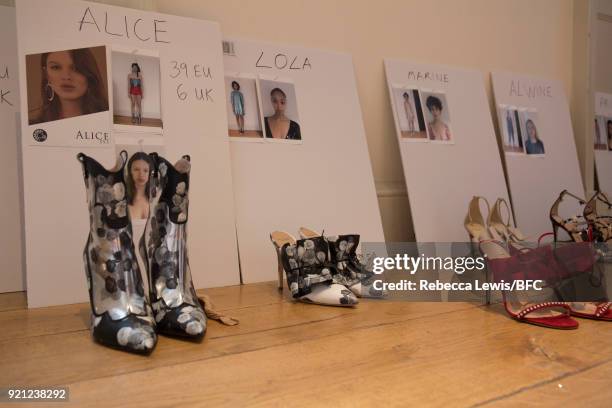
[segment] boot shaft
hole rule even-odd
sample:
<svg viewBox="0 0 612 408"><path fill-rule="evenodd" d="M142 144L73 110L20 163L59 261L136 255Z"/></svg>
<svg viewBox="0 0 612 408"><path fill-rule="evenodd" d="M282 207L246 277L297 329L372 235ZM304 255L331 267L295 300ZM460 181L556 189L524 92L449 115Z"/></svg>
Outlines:
<svg viewBox="0 0 612 408"><path fill-rule="evenodd" d="M150 288L150 298L154 308L177 307L185 303L195 307L199 305L193 285L188 258L187 241L187 223L190 161L188 156L184 156L174 165L159 155L151 153L154 163L154 170L152 174L152 183L150 207L151 214L145 229L145 235L141 245L141 251L147 255L143 257L147 265ZM165 303L161 307L157 304L161 299Z"/></svg>

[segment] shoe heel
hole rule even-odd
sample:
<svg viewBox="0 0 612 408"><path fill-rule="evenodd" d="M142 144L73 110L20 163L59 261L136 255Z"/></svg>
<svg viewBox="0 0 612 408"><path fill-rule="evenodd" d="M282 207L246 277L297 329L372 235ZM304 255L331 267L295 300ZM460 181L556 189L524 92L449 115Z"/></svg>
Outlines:
<svg viewBox="0 0 612 408"><path fill-rule="evenodd" d="M487 289L485 292L485 303L487 306L491 305L491 289ZM489 269L487 268L485 271L485 277L487 282L489 283L493 282L492 281Z"/></svg>
<svg viewBox="0 0 612 408"><path fill-rule="evenodd" d="M553 235L555 244L557 242L558 234L558 230L559 226L553 220Z"/></svg>
<svg viewBox="0 0 612 408"><path fill-rule="evenodd" d="M284 271L281 254L283 243L288 237L286 233L276 231L270 234L270 239L275 249L277 257L278 290L281 292L283 291L283 279ZM293 241L295 240L291 237Z"/></svg>
<svg viewBox="0 0 612 408"><path fill-rule="evenodd" d="M278 276L278 289L281 293L283 290L283 277L284 269L282 265L281 258L279 250L277 250L278 272L277 270Z"/></svg>

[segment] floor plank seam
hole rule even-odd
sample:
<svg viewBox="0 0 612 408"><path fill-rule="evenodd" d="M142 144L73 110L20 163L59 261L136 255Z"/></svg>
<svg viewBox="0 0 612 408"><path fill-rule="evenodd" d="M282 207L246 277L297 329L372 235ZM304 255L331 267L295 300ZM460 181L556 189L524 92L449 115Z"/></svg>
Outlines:
<svg viewBox="0 0 612 408"><path fill-rule="evenodd" d="M247 350L234 352L224 352L213 356L190 360L188 361L157 366L154 370L179 366L194 363L199 363L229 356L235 356L243 354L256 352L267 349L271 349L288 345L289 344L299 344L308 341L319 340L339 335L339 332L318 337L315 339L308 338L303 340L279 343L269 346L259 347ZM467 310L474 307L461 309L424 316L417 316L400 321L377 324L369 326L358 327L350 330L357 331L392 325L405 323L411 321L439 316ZM93 381L102 380L108 378L116 378L141 372L151 371L151 368L145 368L122 373L118 375L108 375L80 380L65 384L61 386L68 386Z"/></svg>
<svg viewBox="0 0 612 408"><path fill-rule="evenodd" d="M23 310L27 310L27 307L24 307L20 308L8 309L0 310L0 313L7 312L11 312Z"/></svg>
<svg viewBox="0 0 612 408"><path fill-rule="evenodd" d="M305 324L312 324L334 319L344 316L348 316L346 315L341 315L326 319L314 320L286 326L280 326L268 329L234 334L229 334L225 336L207 337L209 339L217 339L262 333L275 330L289 328ZM0 339L0 344L7 343L13 341L24 340L39 337L61 335L71 333L77 333L83 331L89 331L90 329L87 325L84 328L80 329L34 335L30 336L10 338L11 339ZM482 307L478 305L471 305L468 307L451 311L428 315L423 317L428 317L460 311L468 310L472 308ZM399 321L397 322L403 322L416 319L411 317L411 319ZM275 303L267 304L268 306ZM369 327L377 327L375 326L366 326ZM241 309L233 309L237 311Z"/></svg>
<svg viewBox="0 0 612 408"><path fill-rule="evenodd" d="M21 340L34 339L41 337L51 336L62 335L73 333L77 333L85 331L89 331L91 330L87 327L86 327L82 329L71 330L59 332L51 333L46 333L29 336L23 337L18 337L2 340L0 340L0 344L8 343Z"/></svg>
<svg viewBox="0 0 612 408"><path fill-rule="evenodd" d="M598 362L586 367L581 368L571 372L565 373L547 380L545 380L526 386L520 388L511 392L483 401L482 401L470 406L470 408L480 407L504 400L505 399L512 397L537 388L548 385L555 382L583 373L608 363L612 362L612 358L609 358L602 361Z"/></svg>
<svg viewBox="0 0 612 408"><path fill-rule="evenodd" d="M312 320L285 326L278 326L276 327L248 332L233 334L229 334L225 336L218 336L216 337L212 336L207 338L212 340L235 337L246 335L260 334L263 333L281 329L285 329L295 327L323 322L338 319L347 315L339 315L328 318L324 319Z"/></svg>
<svg viewBox="0 0 612 408"><path fill-rule="evenodd" d="M242 336L245 335L257 334L282 329L301 326L303 325L314 324L322 322L329 321L351 315L347 314L344 314L325 319L313 320L285 326L280 326L268 329L245 333L231 334L226 336L212 337L209 339L217 339ZM352 328L350 330L358 330L384 326L412 321L424 318L428 318L471 309L475 307L472 306L456 310L414 317L392 322L387 322ZM322 336L321 338L328 337L326 336ZM333 334L329 336L336 335Z"/></svg>
<svg viewBox="0 0 612 408"><path fill-rule="evenodd" d="M225 312L229 312L237 310L241 310L256 307L268 306L270 305L284 303L290 303L284 299L280 301L245 306L225 308L219 308L215 310ZM27 306L24 307L2 310L0 310L0 313L9 312L22 311L22 310L35 312L41 309L46 309L49 311L46 307L40 308L36 308L28 309ZM85 303L80 303L72 304L72 306L77 307L85 307L90 308L89 303L83 302ZM61 305L57 306L50 306L47 308L61 307L65 307L68 305Z"/></svg>
<svg viewBox="0 0 612 408"><path fill-rule="evenodd" d="M264 303L262 304L245 306L232 308L220 308L216 309L217 311L224 312L229 312L248 309L258 307L268 306L276 304L280 304L289 303L287 302L283 300L284 301L276 302Z"/></svg>

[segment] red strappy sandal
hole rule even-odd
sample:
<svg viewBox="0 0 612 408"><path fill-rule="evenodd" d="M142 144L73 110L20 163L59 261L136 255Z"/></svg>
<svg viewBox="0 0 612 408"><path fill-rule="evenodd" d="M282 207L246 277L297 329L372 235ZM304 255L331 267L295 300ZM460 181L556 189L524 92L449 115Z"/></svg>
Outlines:
<svg viewBox="0 0 612 408"><path fill-rule="evenodd" d="M517 299L508 300L517 296L514 292L510 292L502 291L505 310L512 318L520 322L549 328L566 330L577 329L579 324L576 320L571 317L571 307L565 302L556 302L556 301L536 303L529 303L521 302ZM520 275L525 276L521 269L525 266L525 259L518 259L522 256L525 257L530 255L519 254L511 256L502 243L494 240L484 240L479 243L481 252L487 257L487 263L494 281L501 281L502 278L508 276L512 279ZM543 276L548 272L544 271Z"/></svg>
<svg viewBox="0 0 612 408"><path fill-rule="evenodd" d="M575 306L571 303L569 303L570 311L571 315L579 318L583 318L596 320L607 321L612 321L612 302L592 303L594 302L583 302L588 305L595 306L595 310L591 313L586 313L583 311L578 311Z"/></svg>
<svg viewBox="0 0 612 408"><path fill-rule="evenodd" d="M608 321L612 321L612 302L566 302L570 309L570 314L576 317L597 320ZM574 258L575 262L573 264L574 269L580 270L589 268L591 262L587 259L586 263L580 263L579 259L584 258L585 245L588 243L574 243L573 246L580 252L574 251L568 251L567 255L558 254L560 257L565 259L565 263L569 263L570 258ZM578 304L582 305L586 308L591 309L591 313L587 313L583 310L578 310L576 306ZM538 241L538 247L540 247L542 239L547 236L554 235L551 233L547 233L541 235Z"/></svg>
<svg viewBox="0 0 612 408"><path fill-rule="evenodd" d="M572 312L570 306L564 302L546 302L533 304L529 304L515 313L509 306L510 302L506 301L504 293L504 306L508 314L517 321L531 324L543 327L566 330L577 329L579 324L576 320L571 317ZM549 315L534 316L534 313L548 309ZM553 309L564 309L563 313L559 312Z"/></svg>

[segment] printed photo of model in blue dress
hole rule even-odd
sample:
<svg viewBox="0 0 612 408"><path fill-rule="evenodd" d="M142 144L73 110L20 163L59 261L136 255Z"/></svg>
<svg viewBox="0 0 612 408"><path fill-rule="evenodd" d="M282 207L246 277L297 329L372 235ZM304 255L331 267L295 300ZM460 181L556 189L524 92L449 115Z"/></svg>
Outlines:
<svg viewBox="0 0 612 408"><path fill-rule="evenodd" d="M263 138L263 132L259 110L257 84L255 78L232 76L225 76L225 82L227 93L227 109L229 126L228 133L230 137L238 137Z"/></svg>

